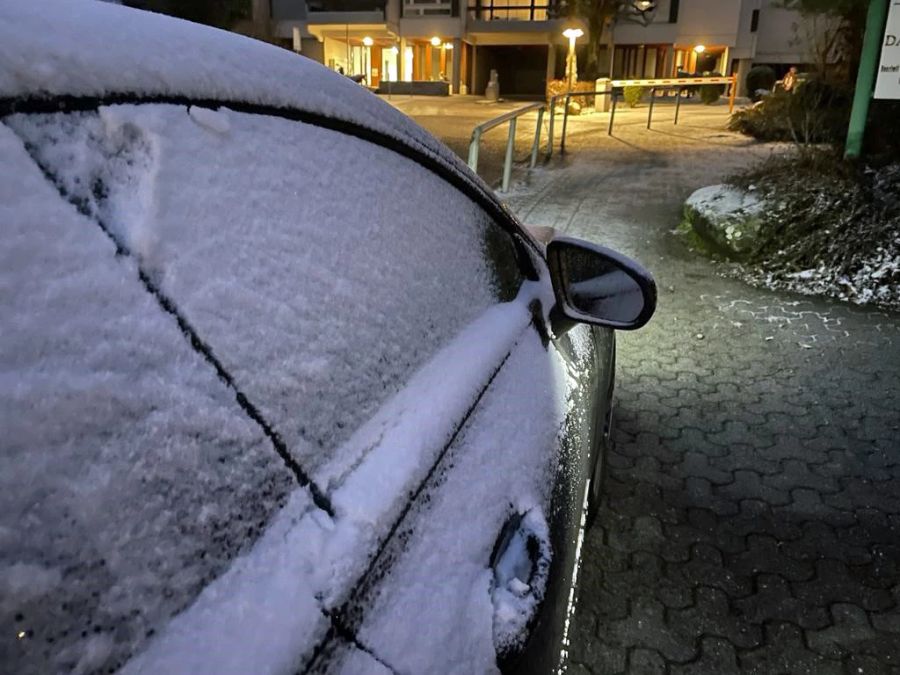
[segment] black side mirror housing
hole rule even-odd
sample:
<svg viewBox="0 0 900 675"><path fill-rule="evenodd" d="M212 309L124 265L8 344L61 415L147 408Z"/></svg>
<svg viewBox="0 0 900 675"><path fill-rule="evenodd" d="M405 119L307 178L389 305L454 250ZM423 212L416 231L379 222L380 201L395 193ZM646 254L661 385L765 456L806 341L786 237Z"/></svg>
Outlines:
<svg viewBox="0 0 900 675"><path fill-rule="evenodd" d="M635 261L612 250L574 238L557 237L547 245L547 259L557 303L550 315L554 333L560 335L577 323L587 323L622 330L633 330L644 326L655 312L657 297L656 284L651 274Z"/></svg>

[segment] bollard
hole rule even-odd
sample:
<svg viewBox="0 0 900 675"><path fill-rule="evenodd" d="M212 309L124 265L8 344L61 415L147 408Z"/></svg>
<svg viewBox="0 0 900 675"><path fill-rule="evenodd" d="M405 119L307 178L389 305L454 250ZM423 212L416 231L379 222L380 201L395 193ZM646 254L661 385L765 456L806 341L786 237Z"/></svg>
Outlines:
<svg viewBox="0 0 900 675"><path fill-rule="evenodd" d="M677 126L678 122L681 99L683 88L679 87L677 91L676 98L675 115L673 124Z"/></svg>
<svg viewBox="0 0 900 675"><path fill-rule="evenodd" d="M648 131L651 127L651 122L652 116L655 97L655 88L651 86L650 91L650 98L648 115L647 124Z"/></svg>

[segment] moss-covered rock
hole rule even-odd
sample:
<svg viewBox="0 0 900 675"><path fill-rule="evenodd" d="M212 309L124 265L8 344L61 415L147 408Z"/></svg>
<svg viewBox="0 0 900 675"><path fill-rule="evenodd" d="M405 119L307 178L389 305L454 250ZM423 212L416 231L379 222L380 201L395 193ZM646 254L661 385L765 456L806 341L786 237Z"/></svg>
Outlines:
<svg viewBox="0 0 900 675"><path fill-rule="evenodd" d="M745 258L757 247L765 208L765 202L752 193L729 185L720 184L704 187L694 192L687 200L684 207L684 224L703 239L711 249L730 258L739 260Z"/></svg>

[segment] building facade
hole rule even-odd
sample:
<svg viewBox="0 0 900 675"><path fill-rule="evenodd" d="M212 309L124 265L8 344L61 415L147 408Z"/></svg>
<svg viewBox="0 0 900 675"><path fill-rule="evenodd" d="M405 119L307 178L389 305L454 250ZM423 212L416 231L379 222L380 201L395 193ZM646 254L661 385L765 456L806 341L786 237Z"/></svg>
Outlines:
<svg viewBox="0 0 900 675"><path fill-rule="evenodd" d="M364 77L370 87L392 82L445 82L452 93L483 94L491 70L497 70L503 96L543 97L548 80L564 77L566 41L561 32L573 22L562 18L558 0L271 0L271 31L277 40L337 71ZM671 77L681 73L738 73L741 84L752 64L769 64L780 70L813 62L814 37L798 13L773 6L772 0L658 0L654 3L635 1L636 5L653 8L637 19L619 19L602 39L601 74L617 78Z"/></svg>

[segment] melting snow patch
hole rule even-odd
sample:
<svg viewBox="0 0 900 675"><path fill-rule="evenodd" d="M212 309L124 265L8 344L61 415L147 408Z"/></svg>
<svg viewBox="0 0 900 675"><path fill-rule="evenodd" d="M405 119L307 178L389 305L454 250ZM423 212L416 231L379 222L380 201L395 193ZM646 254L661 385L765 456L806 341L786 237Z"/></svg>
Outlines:
<svg viewBox="0 0 900 675"><path fill-rule="evenodd" d="M230 123L226 114L222 109L216 110L195 106L191 106L188 111L192 119L200 126L222 135L226 134L230 128Z"/></svg>

